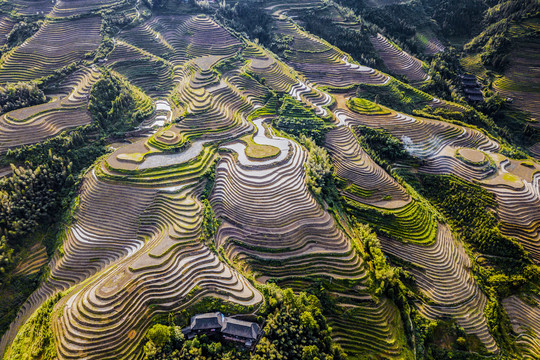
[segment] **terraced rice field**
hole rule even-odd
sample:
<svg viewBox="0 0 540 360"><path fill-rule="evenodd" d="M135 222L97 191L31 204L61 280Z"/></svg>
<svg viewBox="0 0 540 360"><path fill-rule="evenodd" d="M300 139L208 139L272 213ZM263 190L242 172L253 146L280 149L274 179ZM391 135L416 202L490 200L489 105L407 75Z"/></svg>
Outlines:
<svg viewBox="0 0 540 360"><path fill-rule="evenodd" d="M346 87L356 83L381 84L387 81L388 77L378 71L368 67L352 63L348 55L335 47L311 34L306 33L290 20L278 18L276 19L277 33L284 36L292 36L293 42L290 46L292 50L292 54L288 56L287 63L311 82L315 83L320 86L325 86Z"/></svg>
<svg viewBox="0 0 540 360"><path fill-rule="evenodd" d="M445 46L438 39L434 37L430 37L428 40L426 47L425 53L429 55L433 55L444 51L445 50Z"/></svg>
<svg viewBox="0 0 540 360"><path fill-rule="evenodd" d="M538 193L539 189L537 165L527 166L498 154L499 145L479 131L436 121L417 118L391 111L374 115L353 113L338 99L338 107L334 112L340 127L329 134L334 135L326 140L334 156L337 173L345 174L344 178L354 181L351 171L356 168L360 171L362 162L358 158L361 151L353 151L353 146L349 145L348 156L344 156L347 144L354 144L352 136L345 142L345 125L354 126L355 124L386 129L394 136L403 141L410 153L425 160L425 165L419 170L434 174L453 174L469 181L477 181L496 195L499 215L503 223L502 233L517 239L538 262ZM406 225L392 227L390 222L375 223L368 217L363 219L391 234L395 238L415 241L432 245L406 245L394 240L382 238L383 251L418 266L411 268L419 286L436 305L421 305L420 310L427 317L438 318L450 315L467 331L477 335L489 350L495 351L497 347L487 328L482 310L487 301L468 272L469 261L459 244L455 242L446 227L439 225L437 241L433 243L422 237L409 238L427 225L421 221L415 220L423 217L402 217L398 215L397 221L414 221ZM369 200L375 193L366 188L367 181L360 178L356 183L357 187L349 186L346 196L357 202L369 205L375 205L387 211L389 206L383 203L373 204ZM436 282L441 270L441 263L449 263L448 273L452 273L468 284L458 287L464 291L460 297L442 284L451 277L441 276L441 283ZM395 231L401 228L417 229L410 234ZM427 264L436 264L431 275ZM435 256L441 258L435 258L420 260L424 256ZM456 278L448 286L455 288ZM338 147L340 137L343 151ZM389 183L379 180L377 184ZM409 210L405 213L416 214ZM420 280L427 276L429 280ZM341 169L346 166L347 172ZM413 252L416 247L419 253ZM456 266L462 266L460 271Z"/></svg>
<svg viewBox="0 0 540 360"><path fill-rule="evenodd" d="M56 70L77 61L84 59L85 54L96 50L101 39L100 33L101 17L88 17L69 21L50 21L44 24L38 32L23 44L5 56L0 67L0 83L34 80L51 74Z"/></svg>
<svg viewBox="0 0 540 360"><path fill-rule="evenodd" d="M45 247L41 244L38 244L29 249L29 253L19 264L13 273L16 277L21 275L26 276L32 275L40 271L43 266L47 264L48 258Z"/></svg>
<svg viewBox="0 0 540 360"><path fill-rule="evenodd" d="M369 287L373 268L347 216L319 201L306 184L307 149L296 139L271 127L276 115L277 95L288 95L325 120L330 128L324 140L349 216L374 228L388 262L403 265L414 277L420 296L414 305L426 319L454 319L469 335L475 335L491 354L500 350L490 330L484 312L488 299L471 274L472 263L464 247L437 213L405 183L378 165L360 145L361 125L385 130L405 144L408 153L422 161L416 171L433 174L452 174L476 183L495 194L502 233L518 240L536 261L540 261L540 165L513 160L499 153L502 146L482 131L462 125L404 114L366 100L349 104L355 85L395 86L397 80L374 69L360 65L340 49L306 32L285 14L320 5L317 1L296 1L291 4L269 2L267 11L273 15L276 34L290 37L290 53L282 60L261 46L232 33L206 15L157 15L122 30L114 40L114 49L99 66L79 69L59 84L49 103L10 112L0 117L0 151L37 142L70 128L90 123L86 99L101 70L107 68L136 87L147 108L155 107L155 113L140 126L153 133L114 144L112 152L98 161L84 176L74 220L65 230L61 253L57 252L48 265L49 275L28 299L0 343L0 351L7 348L25 322L43 302L61 291L64 295L55 307L52 324L59 359L143 358L143 338L157 316L186 309L208 295L255 309L264 300L256 285L271 282L301 291L323 279L331 284L327 293L335 302L335 311L327 315L335 341L341 344L352 359L366 357L397 359L413 359L404 331L405 316L389 298L374 295ZM85 14L100 8L126 5L112 1L58 0L40 31L8 55L0 68L0 83L40 78L83 58L99 46L101 18L92 16L65 21L51 18ZM503 301L523 353L533 359L539 356L537 308L513 296ZM380 36L372 40L390 70L416 83L428 79L421 63ZM33 274L47 262L43 248L35 248L16 271L21 274ZM420 103L459 111L463 108L413 89ZM205 228L210 205L220 223L214 236L206 238ZM215 164L215 182L206 202L201 196ZM17 1L18 11L31 10L24 1ZM332 93L328 87L342 88Z"/></svg>
<svg viewBox="0 0 540 360"><path fill-rule="evenodd" d="M52 100L47 103L8 112L0 117L0 153L4 152L11 148L15 148L24 145L36 143L55 135L66 129L88 124L91 122L91 116L87 110L88 98L92 85L98 80L100 72L90 69L84 69L71 75L60 85L59 92L50 96Z"/></svg>
<svg viewBox="0 0 540 360"><path fill-rule="evenodd" d="M105 8L121 6L127 2L126 0L57 0L54 6L50 15L57 18L66 17L80 15L89 13L93 11Z"/></svg>
<svg viewBox="0 0 540 360"><path fill-rule="evenodd" d="M127 186L131 196L135 195L140 199L138 217L141 225L138 229L130 228L138 234L139 241L132 241L132 247L128 252L115 250L109 242L110 254L105 258L102 250L98 261L112 262L117 258L116 266L109 266L107 273L85 286L81 286L75 294L66 298L64 312L55 324L57 333L61 336L59 340L59 350L62 357L67 358L81 356L98 359L132 353L156 314L179 310L200 297L211 295L246 305L255 305L261 301L261 296L241 275L223 263L206 247L198 241L201 229L201 205L194 196L194 187L188 183L194 180L187 175L185 181L173 181L160 187L144 188L137 194L137 186ZM132 330L137 331L132 339L124 335ZM75 229L83 236L90 235L83 232L88 228ZM125 205L132 206L133 202L129 200ZM137 223L127 219L126 224ZM103 234L100 239L106 240L107 236ZM185 174L180 170L177 175ZM100 240L96 237L94 244ZM74 242L76 248L81 246ZM105 195L98 192L99 197Z"/></svg>
<svg viewBox="0 0 540 360"><path fill-rule="evenodd" d="M17 13L24 15L39 15L48 14L55 4L51 1L47 0L14 0L9 2L15 7Z"/></svg>
<svg viewBox="0 0 540 360"><path fill-rule="evenodd" d="M223 156L218 166L218 175L212 198L212 203L218 217L222 217L224 221L216 238L216 247L223 246L229 258L246 262L252 270L264 279L273 278L279 279L312 275L327 276L338 278L364 278L365 274L361 260L329 214L323 211L311 196L304 184L304 168L305 154L299 145L283 138L275 137L261 140L281 149L281 155L275 159L257 162L247 159L243 151L245 146L239 143L226 146L238 153L238 165L232 155ZM261 121L258 121L259 131L263 131Z"/></svg>
<svg viewBox="0 0 540 360"><path fill-rule="evenodd" d="M383 356L390 359L397 358L405 358L413 355L406 353L400 343L401 339L398 329L400 328L400 319L396 308L391 302L386 300L379 302L371 300L357 301L353 304L341 304L342 313L337 316L332 316L328 318L330 325L333 329L334 338L346 351L350 358L360 358L369 354L375 356Z"/></svg>
<svg viewBox="0 0 540 360"><path fill-rule="evenodd" d="M339 127L327 133L326 140L326 144L332 155L334 162L336 175L348 182L346 196L358 202L384 208L399 208L406 205L411 201L411 197L402 186L398 183L384 170L375 163L363 150L350 129L346 127Z"/></svg>
<svg viewBox="0 0 540 360"><path fill-rule="evenodd" d="M516 107L530 112L534 118L538 119L540 116L540 100L539 96L540 90L540 83L537 77L531 76L531 72L536 74L540 65L540 56L539 58L540 45L538 42L540 39L536 38L527 43L519 44L509 60L510 65L506 71L505 76L495 81L495 89L505 96L513 98Z"/></svg>
<svg viewBox="0 0 540 360"><path fill-rule="evenodd" d="M167 96L172 90L174 86L173 71L172 65L166 61L152 56L148 56L137 49L125 44L118 42L114 50L108 58L111 68L125 77L134 85L141 89L150 96L158 98Z"/></svg>
<svg viewBox="0 0 540 360"><path fill-rule="evenodd" d="M13 28L15 26L16 22L6 16L0 16L0 46L4 45L6 43L8 35Z"/></svg>
<svg viewBox="0 0 540 360"><path fill-rule="evenodd" d="M498 212L502 224L501 231L506 235L516 238L531 255L534 260L540 262L540 253L537 246L540 242L540 214L537 209L540 205L540 189L539 185L540 177L540 165L534 164L532 168L520 162L499 157L498 162L500 167L495 177L484 180L482 183L488 190L494 193L499 205Z"/></svg>
<svg viewBox="0 0 540 360"><path fill-rule="evenodd" d="M518 161L510 160L500 154L490 154L498 151L500 145L479 131L472 129L437 121L413 117L395 112L390 112L384 115L365 115L353 113L348 109L338 108L335 113L340 124L354 125L355 124L386 129L394 136L404 142L409 153L424 160L425 164L420 171L433 174L453 174L466 180L476 181L495 194L498 205L498 214L503 224L502 229L504 234L515 238L530 252L532 257L538 261L539 225L538 209L539 203L539 167L536 163L530 167L523 165ZM473 149L477 152L481 151L490 160L475 162L479 155L469 159L457 155L460 149Z"/></svg>
<svg viewBox="0 0 540 360"><path fill-rule="evenodd" d="M540 50L539 37L529 42L518 44L509 59L509 65L505 72L504 76L494 81L494 89L504 98L512 98L512 105L517 109L523 110L531 114L531 125L536 127L540 126L540 81L537 76L531 76L531 74L538 74L540 67L540 59L539 54ZM538 143L529 148L538 160L540 157L540 143Z"/></svg>
<svg viewBox="0 0 540 360"><path fill-rule="evenodd" d="M379 115L366 115L354 113L347 108L340 107L334 112L340 125L361 125L388 130L393 136L403 141L409 153L421 158L433 158L440 154L447 146L476 148L483 151L496 151L500 148L497 143L479 131L474 129L459 126L445 122L416 117L392 111L387 114Z"/></svg>
<svg viewBox="0 0 540 360"><path fill-rule="evenodd" d="M80 207L75 221L66 233L63 257L56 256L51 263L51 277L31 296L13 327L25 320L40 302L54 293L74 286L76 290L64 298L61 306L65 306L61 317L55 320L55 331L58 335L58 351L62 358L83 357L101 359L122 354L127 355L140 350L137 346L155 315L180 310L203 296L216 296L248 306L257 304L262 300L261 295L241 275L226 265L200 241L203 206L197 198L199 177L207 170L215 155L215 150L202 157L197 153L165 169L158 167L146 167L144 176L124 175L125 169L110 166L117 163L106 160L86 176L81 193ZM130 338L124 335L133 330L136 334ZM117 151L109 157L117 157ZM130 149L119 149L124 153Z"/></svg>
<svg viewBox="0 0 540 360"><path fill-rule="evenodd" d="M418 59L410 55L406 52L402 50L396 45L380 34L377 34L377 37L372 37L371 42L383 60L386 67L394 74L403 76L413 83L421 82L428 79L428 76L424 69L425 65Z"/></svg>
<svg viewBox="0 0 540 360"><path fill-rule="evenodd" d="M439 224L436 242L429 246L424 246L412 244L406 244L393 240L382 238L381 244L384 252L415 265L410 270L416 278L416 283L424 294L430 299L431 303L419 305L419 311L429 318L437 318L452 317L469 333L477 336L490 352L497 351L497 346L489 331L483 310L486 304L487 300L474 280L470 272L471 263L462 246L454 240L450 231L446 226Z"/></svg>
<svg viewBox="0 0 540 360"><path fill-rule="evenodd" d="M539 321L540 317L539 299L536 296L529 299L527 302L515 295L503 300L504 308L508 315L513 329L517 336L517 344L523 351L524 359L537 359L540 355L540 325Z"/></svg>

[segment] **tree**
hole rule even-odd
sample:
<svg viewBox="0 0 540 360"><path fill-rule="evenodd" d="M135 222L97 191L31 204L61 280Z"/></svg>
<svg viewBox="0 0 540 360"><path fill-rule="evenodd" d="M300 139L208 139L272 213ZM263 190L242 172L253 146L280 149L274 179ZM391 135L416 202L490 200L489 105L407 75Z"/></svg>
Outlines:
<svg viewBox="0 0 540 360"><path fill-rule="evenodd" d="M171 332L170 327L160 324L156 324L149 330L147 334L147 338L157 346L162 347L167 344L171 341Z"/></svg>

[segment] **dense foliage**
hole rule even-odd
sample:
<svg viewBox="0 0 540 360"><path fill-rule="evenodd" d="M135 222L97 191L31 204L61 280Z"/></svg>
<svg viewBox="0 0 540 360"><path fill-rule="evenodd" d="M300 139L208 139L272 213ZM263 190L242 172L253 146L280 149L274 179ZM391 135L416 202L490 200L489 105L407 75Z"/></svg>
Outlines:
<svg viewBox="0 0 540 360"><path fill-rule="evenodd" d="M212 248L214 248L214 244L213 239L221 223L216 217L214 212L210 203L207 199L203 199L202 202L204 207L202 227L201 241L205 242Z"/></svg>
<svg viewBox="0 0 540 360"><path fill-rule="evenodd" d="M462 72L459 62L460 54L456 49L451 48L434 56L429 64L429 72L428 70L429 79L423 83L420 89L425 92L433 95L439 98L456 102L461 103L465 101L461 92L458 74Z"/></svg>
<svg viewBox="0 0 540 360"><path fill-rule="evenodd" d="M266 321L264 329L264 335L257 346L252 359L257 360L273 359L278 360L306 360L310 359L331 360L338 360L345 359L345 355L342 349L331 340L331 331L323 315L320 302L316 296L303 293L295 295L291 289L281 290L277 288L269 288L269 293L265 294L268 298L265 311Z"/></svg>
<svg viewBox="0 0 540 360"><path fill-rule="evenodd" d="M147 342L145 345L145 359L150 360L230 360L249 359L249 353L244 352L230 345L224 344L209 338L205 335L190 340L186 340L181 332L181 328L177 326L168 326L157 324L149 330L147 337Z"/></svg>
<svg viewBox="0 0 540 360"><path fill-rule="evenodd" d="M40 104L46 102L46 97L42 91L35 82L25 83L21 82L16 84L7 84L4 86L0 86L0 113L4 113L21 108Z"/></svg>
<svg viewBox="0 0 540 360"><path fill-rule="evenodd" d="M98 122L102 128L111 131L116 131L127 130L138 122L142 120L141 115L136 109L136 101L129 89L118 77L109 73L104 73L101 79L94 84L91 91L88 108L91 113L94 120Z"/></svg>
<svg viewBox="0 0 540 360"><path fill-rule="evenodd" d="M384 63L378 55L370 40L370 36L376 35L376 30L371 27L367 24L362 23L361 29L347 27L333 21L331 17L326 16L324 9L311 10L302 14L300 19L306 30L324 39L352 56L357 61L361 64L377 68L381 70L385 69Z"/></svg>
<svg viewBox="0 0 540 360"><path fill-rule="evenodd" d="M181 328L173 324L167 325L156 324L147 333L147 341L145 345L145 356L147 360L176 359L210 360L233 359L270 360L342 360L346 358L342 349L331 340L331 329L322 313L322 308L320 302L316 296L303 293L296 295L290 289L282 290L271 284L263 289L266 301L261 313L266 318L261 339L252 354L227 342L220 342L218 338L204 335L198 336L191 340L186 340L181 332Z"/></svg>
<svg viewBox="0 0 540 360"><path fill-rule="evenodd" d="M306 182L310 190L317 196L321 194L322 190L327 188L328 184L332 179L333 166L326 150L315 145L312 141L304 137L303 142L306 143L309 151L308 159L305 164L306 174Z"/></svg>
<svg viewBox="0 0 540 360"><path fill-rule="evenodd" d="M372 293L379 297L384 296L388 296L396 301L400 293L400 276L409 276L400 268L396 268L389 265L384 254L381 249L379 240L374 232L367 225L361 224L356 224L356 230L365 250L366 259L371 261L372 267L371 287ZM403 298L399 301L404 302L407 300Z"/></svg>
<svg viewBox="0 0 540 360"><path fill-rule="evenodd" d="M4 253L0 255L5 264L10 257L11 251L10 247L17 246L20 239L32 232L41 224L49 221L59 211L62 190L72 185L74 180L70 176L72 165L63 159L51 154L47 162L41 164L34 168L30 167L16 167L12 165L13 176L0 179L0 232ZM5 268L1 268L2 273Z"/></svg>
<svg viewBox="0 0 540 360"><path fill-rule="evenodd" d="M483 253L513 258L520 260L527 258L523 249L516 241L501 234L496 216L489 209L496 208L495 196L481 187L452 176L440 176L424 175L420 177L421 185L420 192L435 204L450 221L452 226L462 237L466 241Z"/></svg>
<svg viewBox="0 0 540 360"><path fill-rule="evenodd" d="M470 36L479 31L483 14L487 7L487 1L483 0L459 0L455 1L443 0L422 0L425 10L437 23L442 33L447 34L447 36Z"/></svg>
<svg viewBox="0 0 540 360"><path fill-rule="evenodd" d="M330 206L340 206L340 199L334 175L334 167L330 157L325 149L316 145L314 141L302 134L299 139L301 144L305 146L308 151L308 159L304 165L306 176L306 183L308 188L316 198L318 202L322 204L326 203Z"/></svg>
<svg viewBox="0 0 540 360"><path fill-rule="evenodd" d="M52 331L51 318L54 306L63 296L59 293L45 301L32 317L25 324L20 331L11 346L9 356L5 359L12 360L32 360L36 359L45 360L52 360L57 359L56 343Z"/></svg>
<svg viewBox="0 0 540 360"><path fill-rule="evenodd" d="M273 34L271 30L272 26L272 17L264 11L262 7L265 3L262 1L240 1L231 6L224 3L223 5L219 7L216 13L217 19L237 32L245 34L249 38L271 48L275 47L272 43L274 39Z"/></svg>
<svg viewBox="0 0 540 360"><path fill-rule="evenodd" d="M296 136L304 135L313 139L318 145L323 143L325 134L329 127L322 119L314 114L313 111L308 110L299 102L289 97L285 97L281 106L278 111L279 117L274 120L274 125L279 129Z"/></svg>
<svg viewBox="0 0 540 360"><path fill-rule="evenodd" d="M523 1L500 1L497 5L490 8L485 14L482 24L485 30L466 45L465 49L470 52L479 52L481 55L481 60L484 65L501 72L508 63L508 56L516 41L516 37L513 33L513 27L526 19L540 16L540 3L535 0L525 0ZM532 35L538 34L538 30L531 30L518 36L525 38Z"/></svg>
<svg viewBox="0 0 540 360"><path fill-rule="evenodd" d="M415 161L406 150L402 142L391 135L388 131L381 129L374 129L364 126L355 126L354 131L363 147L367 151L369 151L371 157L380 164L410 161Z"/></svg>

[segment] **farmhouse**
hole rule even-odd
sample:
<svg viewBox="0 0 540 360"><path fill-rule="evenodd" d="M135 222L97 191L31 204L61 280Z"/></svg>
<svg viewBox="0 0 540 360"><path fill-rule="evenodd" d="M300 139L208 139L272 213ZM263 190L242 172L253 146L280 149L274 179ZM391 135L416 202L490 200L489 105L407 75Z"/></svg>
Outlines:
<svg viewBox="0 0 540 360"><path fill-rule="evenodd" d="M225 317L221 312L215 312L209 313L195 315L191 319L190 325L182 329L182 333L189 339L191 339L197 335L202 334L214 334L218 335L224 340L237 342L241 343L250 348L254 345L260 334L260 328L258 324L254 323L235 319L230 317Z"/></svg>
<svg viewBox="0 0 540 360"><path fill-rule="evenodd" d="M477 82L476 76L469 74L460 75L463 90L466 97L469 102L483 102L483 96L480 85Z"/></svg>

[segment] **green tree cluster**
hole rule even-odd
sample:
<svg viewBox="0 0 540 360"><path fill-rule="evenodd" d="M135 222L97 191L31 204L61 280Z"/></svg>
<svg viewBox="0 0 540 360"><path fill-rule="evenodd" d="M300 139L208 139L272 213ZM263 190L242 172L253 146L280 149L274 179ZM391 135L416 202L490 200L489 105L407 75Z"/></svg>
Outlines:
<svg viewBox="0 0 540 360"><path fill-rule="evenodd" d="M314 114L312 110L307 110L302 103L286 95L278 111L278 116L274 121L274 125L279 129L298 137L304 135L313 139L317 144L321 145L323 144L326 132L330 127L319 117Z"/></svg>
<svg viewBox="0 0 540 360"><path fill-rule="evenodd" d="M179 326L172 325L170 326L156 324L147 332L147 341L144 347L145 360L250 360L249 352L245 351L230 344L223 344L213 337L211 338L205 335L198 336L191 340L186 340L183 335Z"/></svg>
<svg viewBox="0 0 540 360"><path fill-rule="evenodd" d="M364 149L369 149L370 155L379 163L414 162L414 158L407 152L402 142L390 134L387 130L381 129L375 129L364 126L355 126L354 131L360 143Z"/></svg>
<svg viewBox="0 0 540 360"><path fill-rule="evenodd" d="M104 129L111 131L125 131L142 119L142 114L136 109L137 105L136 101L127 85L123 83L121 79L106 71L101 78L92 87L90 95L88 108L91 113L94 120Z"/></svg>
<svg viewBox="0 0 540 360"><path fill-rule="evenodd" d="M459 103L465 103L460 87L460 80L457 75L462 71L459 61L461 54L455 48L448 48L444 52L436 54L431 60L428 73L429 79L422 84L420 88L423 91L443 99Z"/></svg>
<svg viewBox="0 0 540 360"><path fill-rule="evenodd" d="M325 149L316 145L314 141L302 134L299 139L301 144L302 144L308 149L308 159L304 165L306 176L306 183L308 188L316 198L318 202L322 204L324 200L331 206L340 204L340 199L334 176L334 167L331 158Z"/></svg>
<svg viewBox="0 0 540 360"><path fill-rule="evenodd" d="M332 179L333 165L327 152L324 148L319 147L312 143L309 143L310 145L309 153L307 162L305 163L306 177L306 182L310 190L316 195L320 195L324 189ZM305 142L309 142L310 140L306 138Z"/></svg>
<svg viewBox="0 0 540 360"><path fill-rule="evenodd" d="M440 31L448 36L469 36L473 35L479 31L481 25L481 21L484 13L487 9L489 0L421 0L426 12L437 24Z"/></svg>
<svg viewBox="0 0 540 360"><path fill-rule="evenodd" d="M61 195L63 188L73 185L73 178L71 174L71 163L51 153L47 162L35 167L16 167L12 165L13 175L0 179L0 233L3 252L0 256L5 264L8 264L12 252L11 247L18 246L18 241L35 230L42 222L50 220L61 207ZM4 272L5 268L1 267L0 271Z"/></svg>
<svg viewBox="0 0 540 360"><path fill-rule="evenodd" d="M462 238L481 252L487 254L513 258L520 261L528 258L524 250L517 242L501 234L498 220L490 209L496 208L496 203L493 195L479 186L450 175L441 176L435 175L419 175L421 186L420 192L430 200L449 220L454 230L461 234Z"/></svg>
<svg viewBox="0 0 540 360"><path fill-rule="evenodd" d="M405 274L400 268L396 268L389 265L386 260L386 257L382 251L380 246L380 242L375 233L370 229L368 225L362 224L356 224L355 229L357 232L359 238L362 242L365 253L366 259L371 261L372 271L372 276L371 287L373 294L379 297L389 295L393 298L400 292L396 289L400 287L400 275Z"/></svg>
<svg viewBox="0 0 540 360"><path fill-rule="evenodd" d="M207 199L203 199L202 202L204 207L203 218L202 231L201 240L205 242L213 239L215 235L220 224L220 221L217 219L210 203Z"/></svg>
<svg viewBox="0 0 540 360"><path fill-rule="evenodd" d="M35 82L30 82L28 83L22 82L15 84L7 84L4 86L0 86L0 113L5 113L17 109L40 104L46 102L46 97L42 91L40 90Z"/></svg>
<svg viewBox="0 0 540 360"><path fill-rule="evenodd" d="M40 307L24 325L21 329L11 345L9 356L4 357L7 360L53 360L57 359L56 344L52 330L51 317L55 306L62 297L62 293L58 293L43 303Z"/></svg>
<svg viewBox="0 0 540 360"><path fill-rule="evenodd" d="M316 296L303 293L295 295L291 289L282 290L276 287L270 287L265 291L268 291L266 308L264 312L266 316L266 323L264 329L264 334L250 359L255 360L345 360L346 356L341 347L333 342L331 336L331 329L322 313L321 304Z"/></svg>
<svg viewBox="0 0 540 360"><path fill-rule="evenodd" d="M333 342L331 336L331 329L326 322L319 299L315 296L302 293L295 295L291 289L282 290L277 285L266 285L262 290L266 300L259 314L266 319L262 336L253 353L248 351L229 342L221 342L218 337L207 335L197 336L191 340L186 340L181 332L181 328L172 323L168 326L159 324L153 326L147 333L147 341L144 347L145 351L145 358L149 360L192 360L271 360L345 360L346 356L341 347ZM205 303L204 309L199 307L201 312L215 310L212 306L213 302Z"/></svg>

